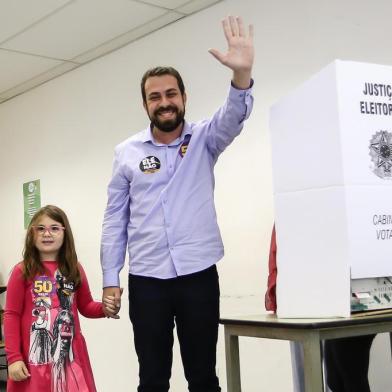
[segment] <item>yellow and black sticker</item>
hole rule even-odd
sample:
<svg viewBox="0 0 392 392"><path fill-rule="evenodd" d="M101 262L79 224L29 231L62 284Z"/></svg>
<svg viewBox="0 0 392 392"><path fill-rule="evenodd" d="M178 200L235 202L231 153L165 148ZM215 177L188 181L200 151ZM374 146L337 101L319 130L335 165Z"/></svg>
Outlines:
<svg viewBox="0 0 392 392"><path fill-rule="evenodd" d="M179 155L182 157L184 157L187 151L190 140L190 138L189 138L185 140L184 141L180 146L179 151Z"/></svg>

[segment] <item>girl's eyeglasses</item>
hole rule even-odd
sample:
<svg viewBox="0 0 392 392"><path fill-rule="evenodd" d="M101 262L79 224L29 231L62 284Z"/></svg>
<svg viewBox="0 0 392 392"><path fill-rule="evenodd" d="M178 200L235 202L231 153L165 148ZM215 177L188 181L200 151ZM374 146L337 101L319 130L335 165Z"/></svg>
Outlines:
<svg viewBox="0 0 392 392"><path fill-rule="evenodd" d="M59 233L66 229L64 227L57 225L46 226L44 225L35 225L33 226L32 226L35 232L40 235L44 235L45 232L49 232L50 235L55 236L59 235Z"/></svg>

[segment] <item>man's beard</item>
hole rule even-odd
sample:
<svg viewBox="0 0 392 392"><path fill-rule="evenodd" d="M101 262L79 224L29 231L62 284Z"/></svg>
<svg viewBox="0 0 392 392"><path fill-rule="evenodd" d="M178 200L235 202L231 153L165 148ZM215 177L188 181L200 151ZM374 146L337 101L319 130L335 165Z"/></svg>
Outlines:
<svg viewBox="0 0 392 392"><path fill-rule="evenodd" d="M170 105L164 108L160 108L155 111L151 116L149 115L150 120L153 126L163 132L169 133L174 131L184 120L185 113L185 109L181 111L175 106ZM172 119L160 120L158 115L162 112L166 111L171 109L175 113L175 117Z"/></svg>

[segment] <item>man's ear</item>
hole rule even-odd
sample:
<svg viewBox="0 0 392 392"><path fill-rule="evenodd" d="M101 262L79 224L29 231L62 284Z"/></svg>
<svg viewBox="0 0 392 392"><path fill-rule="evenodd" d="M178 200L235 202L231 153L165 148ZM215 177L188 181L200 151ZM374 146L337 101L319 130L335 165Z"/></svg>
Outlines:
<svg viewBox="0 0 392 392"><path fill-rule="evenodd" d="M143 106L146 111L147 111L147 106L145 101L143 101Z"/></svg>
<svg viewBox="0 0 392 392"><path fill-rule="evenodd" d="M184 91L183 97L184 107L186 104L187 100L187 96L185 92Z"/></svg>

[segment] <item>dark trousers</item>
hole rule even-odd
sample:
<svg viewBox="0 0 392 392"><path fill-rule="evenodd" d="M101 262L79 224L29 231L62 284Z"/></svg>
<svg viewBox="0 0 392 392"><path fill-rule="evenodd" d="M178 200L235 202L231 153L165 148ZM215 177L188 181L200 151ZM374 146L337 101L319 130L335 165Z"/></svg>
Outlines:
<svg viewBox="0 0 392 392"><path fill-rule="evenodd" d="M216 358L216 347L218 335L219 309L219 286L217 270L215 265L205 270L197 273L170 279L160 279L129 275L129 297L130 307L129 314L133 326L135 347L139 363L139 383L138 392L167 392L169 388L169 380L171 375L174 322L176 327L185 376L188 382L188 389L192 392L220 392L219 382L215 372Z"/></svg>
<svg viewBox="0 0 392 392"><path fill-rule="evenodd" d="M364 336L326 340L324 347L325 363L327 375L327 383L332 392L371 392L368 380L369 359L371 346L375 335L366 335Z"/></svg>

